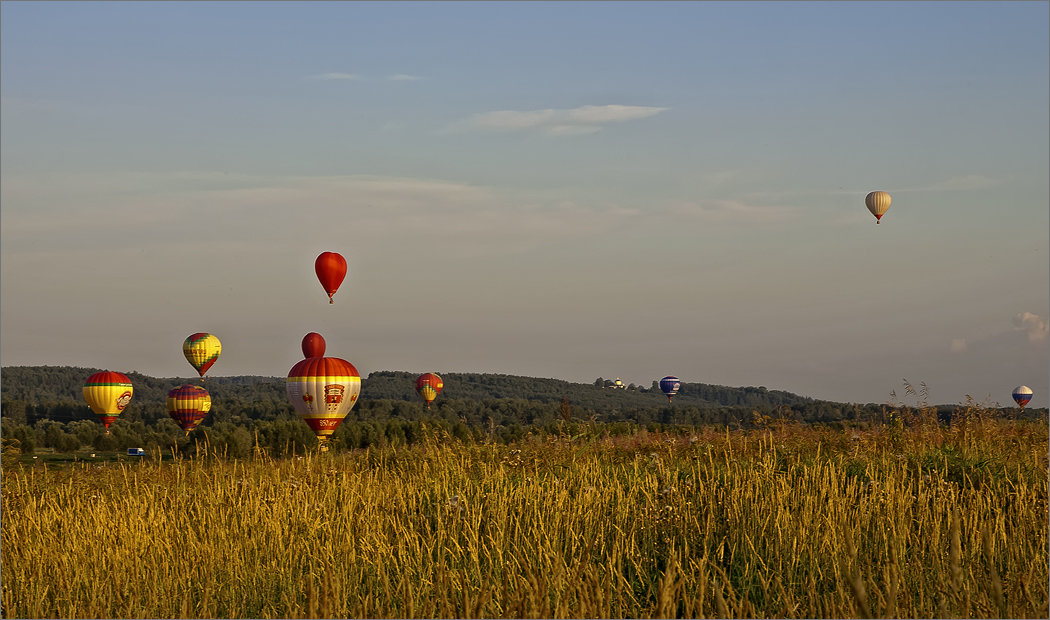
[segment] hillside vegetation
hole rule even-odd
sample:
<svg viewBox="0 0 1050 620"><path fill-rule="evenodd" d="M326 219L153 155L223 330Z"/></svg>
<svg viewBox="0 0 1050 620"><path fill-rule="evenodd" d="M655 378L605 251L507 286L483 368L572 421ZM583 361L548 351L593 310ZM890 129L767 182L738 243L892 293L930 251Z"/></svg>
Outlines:
<svg viewBox="0 0 1050 620"><path fill-rule="evenodd" d="M650 386L628 385L621 389L612 387L612 382L599 378L593 383L581 384L556 379L482 373L439 373L445 384L440 398L447 400L517 399L544 402L560 401L566 396L576 406L598 410L656 407L668 403L654 381ZM81 389L86 378L101 369L60 366L13 366L0 369L3 399L38 404L53 402L82 402ZM769 390L763 387L731 387L698 383L684 383L674 401L683 406L715 407L720 406L767 407L813 404L819 401L783 391ZM208 377L204 383L214 398L233 398L252 401L285 400L285 377L242 376L224 377ZM415 402L420 399L413 388L417 373L397 371L378 371L362 378L362 401L387 399ZM168 390L183 383L199 383L199 377L155 378L135 372L127 372L135 388L134 402L163 400Z"/></svg>
<svg viewBox="0 0 1050 620"><path fill-rule="evenodd" d="M443 373L445 389L428 410L414 391L415 372L377 371L362 379L361 398L331 440L336 450L414 443L424 423L439 427L461 440L486 438L508 443L530 433L579 434L583 424L602 426L602 433L624 434L641 425L654 431L668 428L713 425L734 428L755 428L773 422L803 422L836 426L881 423L894 416L899 406L833 403L760 387L731 387L685 382L671 404L655 385L618 388L600 377L588 385L553 379L477 373ZM317 443L313 435L295 413L287 397L284 378L255 376L209 377L203 384L211 394L213 405L203 424L186 438L164 409L167 391L183 383L202 384L197 377L156 378L132 372L127 373L135 388L132 402L106 433L81 396L84 379L100 369L52 366L5 367L0 372L2 395L2 437L17 442L23 454L40 447L64 453L88 448L103 451L137 447L169 453L174 449L194 451L205 438L212 446L224 446L231 456L245 456L259 445L274 454L303 453ZM947 422L959 406L930 407L919 401L915 405ZM1016 416L1017 409L1002 409L999 415ZM1026 412L1030 416L1045 415L1045 409Z"/></svg>

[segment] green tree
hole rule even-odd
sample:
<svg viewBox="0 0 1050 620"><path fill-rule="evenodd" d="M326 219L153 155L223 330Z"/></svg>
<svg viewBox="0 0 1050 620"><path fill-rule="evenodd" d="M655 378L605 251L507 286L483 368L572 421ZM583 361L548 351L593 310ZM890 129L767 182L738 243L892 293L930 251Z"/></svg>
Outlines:
<svg viewBox="0 0 1050 620"><path fill-rule="evenodd" d="M96 437L93 444L94 448L99 451L112 451L117 449L118 443L115 437L111 434L102 433Z"/></svg>
<svg viewBox="0 0 1050 620"><path fill-rule="evenodd" d="M0 414L5 420L15 424L27 424L27 419L26 413L27 407L27 403L22 400L8 400L4 399L0 405Z"/></svg>

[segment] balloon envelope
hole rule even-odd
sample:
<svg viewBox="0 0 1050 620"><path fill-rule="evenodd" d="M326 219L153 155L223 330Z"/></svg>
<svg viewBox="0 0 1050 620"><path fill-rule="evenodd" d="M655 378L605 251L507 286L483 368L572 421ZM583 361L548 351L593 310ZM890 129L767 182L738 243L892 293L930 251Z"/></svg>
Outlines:
<svg viewBox="0 0 1050 620"><path fill-rule="evenodd" d="M286 383L286 392L294 408L322 442L331 436L357 401L361 388L360 377L355 367L344 359L325 357L314 357L301 360L289 371Z"/></svg>
<svg viewBox="0 0 1050 620"><path fill-rule="evenodd" d="M218 338L212 334L200 332L191 335L183 342L183 351L187 360L198 372L202 378L216 361L221 353L221 344Z"/></svg>
<svg viewBox="0 0 1050 620"><path fill-rule="evenodd" d="M1012 393L1013 398L1022 410L1028 403L1031 399L1033 395L1033 391L1026 386L1022 385L1015 388Z"/></svg>
<svg viewBox="0 0 1050 620"><path fill-rule="evenodd" d="M133 395L133 387L129 378L121 373L107 371L103 371L90 375L82 389L83 396L92 410L100 419L107 431L109 426L123 411L129 403Z"/></svg>
<svg viewBox="0 0 1050 620"><path fill-rule="evenodd" d="M661 391L668 397L669 401L677 394L680 388L681 384L680 380L674 376L666 376L661 379L659 383Z"/></svg>
<svg viewBox="0 0 1050 620"><path fill-rule="evenodd" d="M169 414L187 434L198 426L205 418L211 407L210 393L202 387L188 384L184 384L169 391L166 400L166 408Z"/></svg>
<svg viewBox="0 0 1050 620"><path fill-rule="evenodd" d="M323 357L326 349L326 343L323 337L319 334L315 332L309 332L303 339L301 345L303 353L305 358L318 357Z"/></svg>
<svg viewBox="0 0 1050 620"><path fill-rule="evenodd" d="M337 253L331 252L323 252L315 259L315 272L319 281L330 299L330 303L334 303L333 296L337 291L344 279L347 271L347 263L343 256Z"/></svg>
<svg viewBox="0 0 1050 620"><path fill-rule="evenodd" d="M868 194L865 199L865 203L870 212L875 216L878 223L891 205L892 200L890 195L884 191L873 191Z"/></svg>
<svg viewBox="0 0 1050 620"><path fill-rule="evenodd" d="M417 392L423 399L428 409L431 402L439 395L443 388L443 380L435 373L425 373L417 377L415 388Z"/></svg>

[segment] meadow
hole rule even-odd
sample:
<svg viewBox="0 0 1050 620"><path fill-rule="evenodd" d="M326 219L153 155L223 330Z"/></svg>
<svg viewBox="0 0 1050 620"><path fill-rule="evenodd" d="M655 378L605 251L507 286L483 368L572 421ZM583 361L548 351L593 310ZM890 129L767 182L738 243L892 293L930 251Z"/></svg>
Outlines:
<svg viewBox="0 0 1050 620"><path fill-rule="evenodd" d="M48 465L5 464L2 490L2 617L182 617L639 617L1048 617L1048 428L1045 421L995 419L977 414L943 425L932 419L840 431L787 422L744 431L699 426L686 432L532 437L510 444L462 442L437 432L410 446L275 459L260 453L244 460L210 456L129 463Z"/></svg>

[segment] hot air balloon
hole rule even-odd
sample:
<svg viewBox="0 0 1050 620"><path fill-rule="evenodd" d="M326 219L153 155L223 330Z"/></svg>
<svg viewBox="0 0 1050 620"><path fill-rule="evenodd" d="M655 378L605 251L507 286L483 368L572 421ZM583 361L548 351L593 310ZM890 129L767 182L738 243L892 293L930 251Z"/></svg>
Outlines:
<svg viewBox="0 0 1050 620"><path fill-rule="evenodd" d="M877 225L890 206L892 201L891 197L886 191L874 191L866 195L865 203L870 212L876 217Z"/></svg>
<svg viewBox="0 0 1050 620"><path fill-rule="evenodd" d="M104 371L90 375L83 387L83 396L92 410L100 419L109 435L108 427L123 411L129 403L133 395L133 387L128 376L116 372Z"/></svg>
<svg viewBox="0 0 1050 620"><path fill-rule="evenodd" d="M317 436L320 450L327 451L327 441L357 401L361 388L360 377L355 367L344 359L329 357L310 357L299 362L289 371L286 384L287 394L295 409Z"/></svg>
<svg viewBox="0 0 1050 620"><path fill-rule="evenodd" d="M1033 392L1029 387L1022 385L1015 388L1012 393L1013 398L1022 411L1032 398Z"/></svg>
<svg viewBox="0 0 1050 620"><path fill-rule="evenodd" d="M184 384L169 391L166 400L166 408L169 414L179 425L187 435L203 421L211 407L210 393L202 387L189 384Z"/></svg>
<svg viewBox="0 0 1050 620"><path fill-rule="evenodd" d="M321 335L315 332L310 332L303 338L301 346L305 358L318 357L323 357L326 347L325 341Z"/></svg>
<svg viewBox="0 0 1050 620"><path fill-rule="evenodd" d="M186 339L183 344L183 352L188 362L197 370L203 382L205 374L216 361L221 353L221 344L218 338L211 334L202 332L193 334Z"/></svg>
<svg viewBox="0 0 1050 620"><path fill-rule="evenodd" d="M417 378L415 387L417 392L424 400L426 409L429 409L431 402L439 395L443 388L443 381L436 373L424 373Z"/></svg>
<svg viewBox="0 0 1050 620"><path fill-rule="evenodd" d="M677 394L681 386L680 380L674 376L665 376L660 380L659 385L661 390L668 398L670 403L672 400L673 396Z"/></svg>
<svg viewBox="0 0 1050 620"><path fill-rule="evenodd" d="M334 303L333 296L337 291L344 279L347 272L347 263L343 256L337 253L331 252L323 252L315 259L315 272L322 286L330 299L330 304Z"/></svg>

